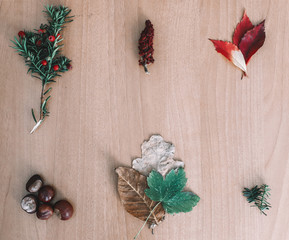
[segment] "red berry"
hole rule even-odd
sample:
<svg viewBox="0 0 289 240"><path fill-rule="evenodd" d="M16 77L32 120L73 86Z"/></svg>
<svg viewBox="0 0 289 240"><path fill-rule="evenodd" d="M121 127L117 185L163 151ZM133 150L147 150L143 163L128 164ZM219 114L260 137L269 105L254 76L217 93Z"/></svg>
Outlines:
<svg viewBox="0 0 289 240"><path fill-rule="evenodd" d="M39 29L38 32L39 33L41 34L46 32L46 29Z"/></svg>
<svg viewBox="0 0 289 240"><path fill-rule="evenodd" d="M26 37L25 36L25 32L23 31L19 31L18 36L22 38Z"/></svg>
<svg viewBox="0 0 289 240"><path fill-rule="evenodd" d="M61 34L58 33L56 37L57 37L61 38Z"/></svg>
<svg viewBox="0 0 289 240"><path fill-rule="evenodd" d="M72 69L72 65L68 63L66 66L68 70L71 70Z"/></svg>
<svg viewBox="0 0 289 240"><path fill-rule="evenodd" d="M40 40L36 41L36 46L39 46L37 47L41 46L42 42L43 41Z"/></svg>
<svg viewBox="0 0 289 240"><path fill-rule="evenodd" d="M53 67L54 71L55 71L59 70L59 66L58 65L54 65Z"/></svg>
<svg viewBox="0 0 289 240"><path fill-rule="evenodd" d="M51 36L48 37L48 38L50 42L54 42L55 41L55 37L51 35Z"/></svg>
<svg viewBox="0 0 289 240"><path fill-rule="evenodd" d="M41 63L44 67L45 66L47 65L47 61L46 60L42 60Z"/></svg>

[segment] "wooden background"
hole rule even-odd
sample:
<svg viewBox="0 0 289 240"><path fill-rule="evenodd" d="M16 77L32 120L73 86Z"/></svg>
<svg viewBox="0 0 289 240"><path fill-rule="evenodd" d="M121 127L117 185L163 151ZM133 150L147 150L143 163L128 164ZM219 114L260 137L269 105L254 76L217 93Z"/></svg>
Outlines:
<svg viewBox="0 0 289 240"><path fill-rule="evenodd" d="M202 200L191 213L170 216L156 229L153 237L148 229L144 229L139 239L179 240L233 240L238 239L251 240L289 240L289 167L288 163L289 147L289 2L285 0L234 0L181 0L177 1L167 0L84 0L64 1L0 0L0 184L0 240L59 240L132 239L143 223L129 215L122 206L117 191L117 178L113 168L120 166L130 166L132 159L141 155L140 145L153 134L159 134L176 145L176 157L184 161L188 180L187 186L200 196ZM53 86L52 97L49 106L51 115L34 135L28 134L33 126L30 108L38 108L41 86L39 80L30 77L22 59L9 47L11 39L22 29L37 29L45 19L42 12L45 3L64 4L72 8L76 20L66 28L64 35L65 43L64 54L73 60L73 70L63 75ZM241 72L217 52L208 38L230 40L234 29L242 16L244 8L254 24L266 18L266 40L264 45L253 57L248 66L249 77L240 80ZM41 221L21 210L19 203L25 193L25 184L29 177L36 173L42 174L47 182L57 188L57 198L68 198L75 207L75 216L67 222L60 221L55 216L47 221ZM151 75L147 76L138 64L137 41L147 19L151 19L155 29L155 63L150 67ZM241 193L243 187L250 187L263 183L269 184L272 189L272 207L266 218L256 209L250 207Z"/></svg>

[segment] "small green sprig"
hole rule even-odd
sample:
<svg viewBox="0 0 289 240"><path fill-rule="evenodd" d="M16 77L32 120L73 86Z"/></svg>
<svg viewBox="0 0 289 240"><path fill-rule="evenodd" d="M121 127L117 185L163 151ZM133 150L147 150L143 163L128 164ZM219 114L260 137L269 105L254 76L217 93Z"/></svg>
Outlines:
<svg viewBox="0 0 289 240"><path fill-rule="evenodd" d="M271 190L268 185L264 184L259 187L257 185L251 189L245 188L244 188L243 192L243 196L245 196L246 197L248 202L250 203L254 202L254 206L258 207L261 212L262 213L266 216L268 215L263 211L268 210L272 207L271 206L267 199L270 198L270 194L269 191Z"/></svg>
<svg viewBox="0 0 289 240"><path fill-rule="evenodd" d="M45 10L48 20L48 24L41 24L40 29L33 32L29 31L20 31L18 34L19 38L15 37L13 42L14 44L13 48L23 57L28 68L28 73L31 73L31 76L40 79L42 83L42 89L41 91L39 116L38 121L32 108L32 116L35 122L35 125L30 133L33 133L41 124L49 114L47 107L47 103L51 96L52 95L47 96L51 89L51 87L47 88L48 84L55 82L54 78L62 75L59 74L67 71L72 68L70 64L71 60L61 54L60 50L63 46L63 44L59 44L64 40L59 32L63 29L65 24L72 21L72 16L67 16L70 14L71 10L64 6L51 6L47 5Z"/></svg>

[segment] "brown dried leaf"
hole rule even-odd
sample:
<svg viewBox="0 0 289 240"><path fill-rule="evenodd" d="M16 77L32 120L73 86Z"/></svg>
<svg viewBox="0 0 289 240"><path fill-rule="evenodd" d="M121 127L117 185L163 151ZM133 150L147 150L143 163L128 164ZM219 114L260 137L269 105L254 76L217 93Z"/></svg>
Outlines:
<svg viewBox="0 0 289 240"><path fill-rule="evenodd" d="M142 175L137 171L131 168L125 167L120 167L115 170L118 175L118 189L121 200L127 212L140 220L145 221L154 207L158 203L149 199L145 194L144 190L148 188L146 176ZM165 215L165 212L161 204L154 210L154 211L148 220L148 225L158 225L163 219Z"/></svg>
<svg viewBox="0 0 289 240"><path fill-rule="evenodd" d="M184 162L173 159L175 152L175 146L171 143L167 142L159 135L152 135L148 141L144 141L141 147L142 149L142 157L134 159L132 163L132 168L138 171L143 175L148 176L151 171L155 170L165 177L167 173L174 169L180 168L184 168Z"/></svg>

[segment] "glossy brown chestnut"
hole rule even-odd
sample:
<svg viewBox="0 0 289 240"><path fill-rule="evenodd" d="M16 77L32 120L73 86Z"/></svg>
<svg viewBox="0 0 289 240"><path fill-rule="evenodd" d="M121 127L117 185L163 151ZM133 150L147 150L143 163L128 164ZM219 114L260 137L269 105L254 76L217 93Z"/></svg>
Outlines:
<svg viewBox="0 0 289 240"><path fill-rule="evenodd" d="M67 220L71 218L73 214L73 208L71 204L67 201L65 200L61 200L57 202L56 202L54 206L54 211L61 220Z"/></svg>
<svg viewBox="0 0 289 240"><path fill-rule="evenodd" d="M26 185L26 190L31 193L35 193L36 192L42 187L43 183L43 181L41 177L39 176L41 175L35 174L37 175L33 175L28 181Z"/></svg>
<svg viewBox="0 0 289 240"><path fill-rule="evenodd" d="M31 214L36 212L38 207L38 201L37 197L31 194L27 195L21 200L21 208L28 213Z"/></svg>
<svg viewBox="0 0 289 240"><path fill-rule="evenodd" d="M45 202L50 202L53 198L55 195L55 191L53 187L48 185L46 185L42 187L39 190L38 195L38 199L41 201L47 203Z"/></svg>
<svg viewBox="0 0 289 240"><path fill-rule="evenodd" d="M42 220L46 220L50 218L53 214L53 210L51 206L47 204L40 204L40 206L39 206L36 214L38 219Z"/></svg>

